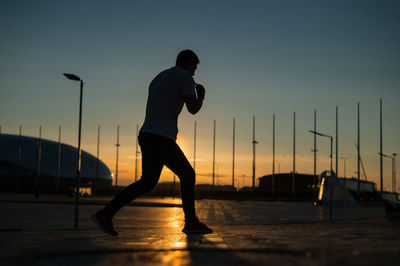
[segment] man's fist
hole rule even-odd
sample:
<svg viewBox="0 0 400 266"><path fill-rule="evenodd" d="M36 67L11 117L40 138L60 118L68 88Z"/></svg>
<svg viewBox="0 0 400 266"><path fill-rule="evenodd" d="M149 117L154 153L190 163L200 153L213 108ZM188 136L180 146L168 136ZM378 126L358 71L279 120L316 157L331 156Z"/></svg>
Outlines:
<svg viewBox="0 0 400 266"><path fill-rule="evenodd" d="M200 84L196 84L196 90L198 98L203 98L204 100L205 92L205 88Z"/></svg>

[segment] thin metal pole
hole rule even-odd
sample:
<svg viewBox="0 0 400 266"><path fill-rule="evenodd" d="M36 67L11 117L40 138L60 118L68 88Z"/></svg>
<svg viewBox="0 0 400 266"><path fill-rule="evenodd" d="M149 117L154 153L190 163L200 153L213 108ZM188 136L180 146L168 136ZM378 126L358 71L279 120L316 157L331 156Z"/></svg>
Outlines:
<svg viewBox="0 0 400 266"><path fill-rule="evenodd" d="M357 181L358 179L357 186L357 194L359 199L360 197L360 104L358 101L357 106Z"/></svg>
<svg viewBox="0 0 400 266"><path fill-rule="evenodd" d="M396 185L396 160L395 156L398 154L394 153L392 159L393 160L392 163L392 167L393 179L394 183L393 187L394 185L394 191L392 192L396 193L397 190Z"/></svg>
<svg viewBox="0 0 400 266"><path fill-rule="evenodd" d="M19 133L18 148L18 152L17 156L18 164L17 174L16 185L16 191L19 191L20 187L20 171L21 163L22 145L22 126L20 126L19 129Z"/></svg>
<svg viewBox="0 0 400 266"><path fill-rule="evenodd" d="M316 134L314 134L314 147L313 151L314 155L314 168L313 185L313 199L316 200L316 193L317 195L316 186L317 178L316 174L317 170L316 171L317 165L316 163L317 159L316 155L317 153L317 149ZM317 132L316 123L316 109L314 109L314 132Z"/></svg>
<svg viewBox="0 0 400 266"><path fill-rule="evenodd" d="M275 114L273 114L273 130L272 147L273 156L272 161L272 179L271 190L271 194L274 195L275 193Z"/></svg>
<svg viewBox="0 0 400 266"><path fill-rule="evenodd" d="M395 193L396 191L396 187L395 172L395 158L394 156L390 158L392 158L392 192Z"/></svg>
<svg viewBox="0 0 400 266"><path fill-rule="evenodd" d="M59 126L59 139L58 143L57 158L57 174L56 187L56 191L59 192L60 185L61 169L61 126Z"/></svg>
<svg viewBox="0 0 400 266"><path fill-rule="evenodd" d="M330 156L331 160L330 169L331 169L330 176L330 221L332 221L333 205L333 161L333 153L332 155L333 149L333 138L334 137L330 136Z"/></svg>
<svg viewBox="0 0 400 266"><path fill-rule="evenodd" d="M37 170L36 175L35 194L35 198L38 199L39 197L40 190L41 176L40 170L41 166L41 136L42 128L40 125L39 130L39 137L37 143L38 147L37 154Z"/></svg>
<svg viewBox="0 0 400 266"><path fill-rule="evenodd" d="M214 120L213 135L213 164L212 168L213 166L212 173L212 183L213 191L214 193L215 187L215 147L216 131L216 120Z"/></svg>
<svg viewBox="0 0 400 266"><path fill-rule="evenodd" d="M97 150L96 157L97 155L96 160L97 158L96 163L96 181L99 177L99 159L100 143L100 125L98 125L97 144Z"/></svg>
<svg viewBox="0 0 400 266"><path fill-rule="evenodd" d="M233 138L232 155L232 188L236 187L235 186L235 181L234 183L235 175L235 118L233 118Z"/></svg>
<svg viewBox="0 0 400 266"><path fill-rule="evenodd" d="M79 211L79 207L80 187L80 182L81 162L81 139L82 119L82 108L83 88L83 82L81 79L80 84L80 97L79 114L79 118L78 139L78 150L77 163L78 163L76 179L75 203L75 219L74 223L75 225L75 229L78 229Z"/></svg>
<svg viewBox="0 0 400 266"><path fill-rule="evenodd" d="M119 153L119 146L120 148L119 139L119 125L117 125L117 135L116 152L116 173L115 186L118 186L118 169Z"/></svg>
<svg viewBox="0 0 400 266"><path fill-rule="evenodd" d="M383 190L383 154L383 144L382 127L382 97L380 100L380 191L382 194Z"/></svg>
<svg viewBox="0 0 400 266"><path fill-rule="evenodd" d="M294 112L293 115L293 164L292 181L292 196L295 197L295 158L296 150L295 152L296 142L296 112Z"/></svg>
<svg viewBox="0 0 400 266"><path fill-rule="evenodd" d="M196 139L197 135L196 137L197 131L197 124L195 120L194 122L194 144L193 159L193 167L195 172L196 170Z"/></svg>
<svg viewBox="0 0 400 266"><path fill-rule="evenodd" d="M138 140L139 130L139 126L137 123L136 138L136 143L135 160L135 182L137 181L138 171L138 166L137 168L138 160L138 152L139 154L138 147Z"/></svg>
<svg viewBox="0 0 400 266"><path fill-rule="evenodd" d="M253 148L253 154L252 171L252 188L254 191L255 187L255 167L256 147L256 143L257 143L255 139L255 116L253 116Z"/></svg>
<svg viewBox="0 0 400 266"><path fill-rule="evenodd" d="M335 143L336 145L336 150L335 155L336 153L335 164L335 170L336 176L339 176L338 171L339 171L338 166L338 106L336 106L336 137L335 135L336 139Z"/></svg>
<svg viewBox="0 0 400 266"><path fill-rule="evenodd" d="M0 151L1 149L1 139L2 131L2 127L0 124ZM0 187L1 189L3 178L2 180L2 175L0 172Z"/></svg>
<svg viewBox="0 0 400 266"><path fill-rule="evenodd" d="M96 172L94 184L94 190L97 192L99 180L99 170L100 162L99 158L100 146L100 125L98 125L97 144L96 162Z"/></svg>

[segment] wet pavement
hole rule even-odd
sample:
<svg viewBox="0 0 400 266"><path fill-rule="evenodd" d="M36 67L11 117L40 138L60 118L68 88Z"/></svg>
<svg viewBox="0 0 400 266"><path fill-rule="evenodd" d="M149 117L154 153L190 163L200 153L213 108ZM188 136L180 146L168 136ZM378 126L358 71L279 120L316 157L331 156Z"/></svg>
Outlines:
<svg viewBox="0 0 400 266"><path fill-rule="evenodd" d="M141 198L142 202L158 202L157 207L127 206L120 211L115 218L115 228L120 234L116 237L103 234L91 221L89 215L101 207L94 205L80 205L79 230L73 230L74 204L14 202L5 201L4 197L0 197L0 208L2 212L0 223L0 265L129 265L133 264L150 265L264 265L268 264L303 265L335 265L340 264L373 265L396 265L400 258L400 223L386 220L383 207L362 207L354 209L335 208L333 213L334 222L329 222L329 209L307 203L281 202L200 200L196 203L199 218L214 229L214 233L206 235L186 235L181 232L183 225L183 210L170 204L180 204L180 199L151 199Z"/></svg>

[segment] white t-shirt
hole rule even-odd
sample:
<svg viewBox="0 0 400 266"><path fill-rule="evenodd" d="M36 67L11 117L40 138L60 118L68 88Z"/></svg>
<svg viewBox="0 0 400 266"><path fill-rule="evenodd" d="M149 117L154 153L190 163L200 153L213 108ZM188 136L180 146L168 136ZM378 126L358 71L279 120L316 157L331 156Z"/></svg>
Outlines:
<svg viewBox="0 0 400 266"><path fill-rule="evenodd" d="M149 92L147 101L145 121L140 131L151 133L167 137L176 141L178 130L177 124L179 115L184 105L183 95L196 95L195 88L195 82L190 72L178 66L176 66L163 71L153 79L149 86Z"/></svg>

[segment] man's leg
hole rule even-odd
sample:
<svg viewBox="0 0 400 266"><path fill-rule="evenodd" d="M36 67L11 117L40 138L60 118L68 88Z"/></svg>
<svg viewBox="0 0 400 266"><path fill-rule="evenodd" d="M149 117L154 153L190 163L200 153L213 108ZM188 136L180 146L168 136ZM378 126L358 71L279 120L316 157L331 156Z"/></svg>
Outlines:
<svg viewBox="0 0 400 266"><path fill-rule="evenodd" d="M213 230L205 225L206 224L200 222L196 216L195 209L194 193L195 177L195 173L193 169L185 156L179 147L175 142L171 142L167 150L167 154L165 164L168 167L180 178L181 188L181 195L183 208L185 216L185 226L182 231L186 233L200 233L204 234L213 232Z"/></svg>
<svg viewBox="0 0 400 266"><path fill-rule="evenodd" d="M149 192L154 188L158 181L164 164L164 156L163 152L165 144L160 138L151 134L141 134L139 137L139 142L142 154L142 174L141 179L133 183L126 187L111 200L104 209L105 212L113 216L121 208L136 198Z"/></svg>
<svg viewBox="0 0 400 266"><path fill-rule="evenodd" d="M195 172L189 162L180 148L175 142L171 141L169 146L168 146L166 159L165 160L165 165L178 176L180 180L181 190L181 194L183 209L185 216L185 221L190 221L197 220L195 210L194 192L195 180Z"/></svg>

